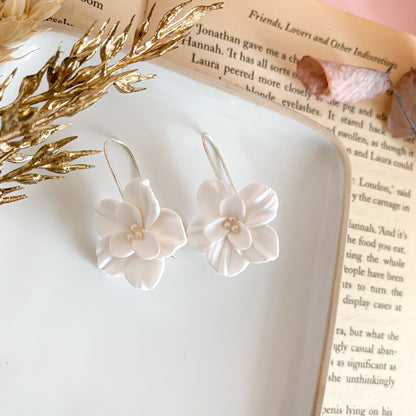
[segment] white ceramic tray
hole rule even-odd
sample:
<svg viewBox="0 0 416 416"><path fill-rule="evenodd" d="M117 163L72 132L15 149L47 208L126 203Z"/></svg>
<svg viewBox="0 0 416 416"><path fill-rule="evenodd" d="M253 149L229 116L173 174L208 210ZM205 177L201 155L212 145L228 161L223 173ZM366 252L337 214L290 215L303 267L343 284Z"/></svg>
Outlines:
<svg viewBox="0 0 416 416"><path fill-rule="evenodd" d="M269 103L268 108L151 63L139 65L143 73L158 73L157 78L143 83L149 90L125 96L113 90L92 108L74 117L75 123L56 137L80 136L68 149L101 149L106 138L114 136L125 140L135 152L144 175L148 177L162 205L180 212L186 225L197 213L195 194L202 180L215 177L201 146L200 133L209 131L223 153L238 189L255 180L266 183L277 190L280 202L277 219L272 223L280 235L281 255L276 262L251 266L237 278L221 278L208 266L205 257L187 246L177 252L176 260L168 259L162 281L155 291L146 293L133 288L122 278L113 278L95 267L96 236L93 224L93 208L103 198L120 198L102 153L83 161L97 164L95 169L68 175L64 180L40 184L29 188L30 199L0 207L1 250L0 303L0 413L4 416L109 415L243 416L300 415L319 414L337 300L348 206L350 175L346 154L336 139L325 135L325 130L298 116L296 120L287 116L293 114ZM41 48L37 53L18 62L20 76L36 71L63 39L63 51L68 52L74 39L54 32L33 38L26 49ZM113 151L116 168L125 184L134 174L123 151Z"/></svg>

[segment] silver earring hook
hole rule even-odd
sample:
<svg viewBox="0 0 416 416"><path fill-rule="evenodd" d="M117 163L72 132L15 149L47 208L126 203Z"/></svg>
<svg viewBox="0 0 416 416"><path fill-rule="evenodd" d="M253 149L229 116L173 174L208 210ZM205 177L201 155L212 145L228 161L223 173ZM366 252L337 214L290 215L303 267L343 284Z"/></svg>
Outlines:
<svg viewBox="0 0 416 416"><path fill-rule="evenodd" d="M227 178L229 183L236 193L237 192L233 182L229 171L227 165L226 165L221 153L218 148L215 144L212 138L208 133L204 132L201 136L204 149L212 167L217 178L217 179L222 180L224 179L224 175L221 173L223 172ZM214 153L214 157L212 156L211 151Z"/></svg>
<svg viewBox="0 0 416 416"><path fill-rule="evenodd" d="M116 143L122 146L127 152L131 158L135 166L138 173L138 177L140 178L142 177L140 169L138 165L138 163L133 153L126 143L116 138L110 138L105 141L104 146L104 154L112 174L122 197L123 199L123 193L121 185L118 179L108 154L108 144L112 142Z"/></svg>

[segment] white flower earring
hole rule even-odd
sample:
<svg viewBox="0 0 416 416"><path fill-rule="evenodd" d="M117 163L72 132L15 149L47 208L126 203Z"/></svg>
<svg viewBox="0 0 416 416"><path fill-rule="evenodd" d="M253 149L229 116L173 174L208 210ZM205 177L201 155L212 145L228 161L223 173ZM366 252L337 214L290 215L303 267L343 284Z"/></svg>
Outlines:
<svg viewBox="0 0 416 416"><path fill-rule="evenodd" d="M203 146L217 178L206 180L200 185L197 194L197 202L201 215L195 218L190 224L187 230L189 244L198 251L207 254L208 263L219 273L226 276L234 276L239 274L251 263L262 263L277 259L279 252L279 241L277 233L269 224L277 215L278 201L276 192L268 186L262 183L253 183L248 185L237 194L236 190L222 156L212 139L207 133L202 133ZM229 182L224 182L222 172L227 178ZM211 154L212 150L215 159Z"/></svg>
<svg viewBox="0 0 416 416"><path fill-rule="evenodd" d="M173 255L176 250L186 244L186 235L180 216L173 210L166 208L160 208L159 203L150 187L148 179L142 177L137 161L129 147L120 140L112 138L106 141L104 145L104 153L121 195L122 202L112 199L106 199L101 201L96 208L96 217L95 221L97 233L103 238L97 243L96 251L98 267L105 270L111 275L124 275L133 286L146 290L151 290L156 287L160 280L164 270L164 259ZM138 173L138 177L127 184L123 192L108 155L108 145L111 141L120 144L130 154Z"/></svg>

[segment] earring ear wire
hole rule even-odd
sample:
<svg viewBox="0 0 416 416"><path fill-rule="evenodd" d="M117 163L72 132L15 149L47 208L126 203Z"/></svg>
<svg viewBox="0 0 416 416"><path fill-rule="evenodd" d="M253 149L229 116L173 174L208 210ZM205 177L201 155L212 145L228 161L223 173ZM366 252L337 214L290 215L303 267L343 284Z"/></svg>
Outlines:
<svg viewBox="0 0 416 416"><path fill-rule="evenodd" d="M131 158L134 164L138 174L138 178L142 178L142 176L137 160L132 151L126 143L119 139L115 138L110 138L105 141L104 146L104 154L107 162L109 166L110 170L117 185L119 191L122 198L124 198L123 191L120 183L118 179L113 166L110 160L108 152L108 145L111 143L116 143L120 145L124 148Z"/></svg>
<svg viewBox="0 0 416 416"><path fill-rule="evenodd" d="M207 156L216 176L218 180L224 181L224 173L227 178L229 183L235 192L237 192L230 173L228 168L221 153L218 148L215 144L212 138L208 133L204 132L201 136L204 149ZM211 149L214 154L215 160L211 153Z"/></svg>

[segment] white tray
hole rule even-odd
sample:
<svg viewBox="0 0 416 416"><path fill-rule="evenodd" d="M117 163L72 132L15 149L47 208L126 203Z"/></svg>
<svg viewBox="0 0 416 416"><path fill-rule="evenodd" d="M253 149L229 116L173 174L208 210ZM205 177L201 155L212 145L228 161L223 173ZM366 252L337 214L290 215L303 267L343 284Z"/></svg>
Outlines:
<svg viewBox="0 0 416 416"><path fill-rule="evenodd" d="M187 246L177 252L177 260L169 259L161 282L155 291L147 293L134 289L124 279L111 277L96 268L93 209L103 198L120 198L102 153L83 160L97 165L96 169L70 174L63 180L27 187L31 199L0 207L1 250L0 305L0 411L3 416L32 415L217 416L318 415L324 387L338 293L349 199L350 169L343 146L323 129L301 117L272 104L265 107L242 98L243 93L229 86L229 93L184 76L151 63L137 65L145 73L158 73L157 78L143 83L149 90L125 96L113 90L95 106L74 117L75 124L55 137L80 136L68 149L101 149L106 138L117 136L132 146L144 175L148 177L162 205L179 211L186 225L197 213L195 194L202 180L215 177L201 146L200 132L209 131L223 153L238 189L253 181L265 182L277 190L280 202L278 217L273 223L280 236L281 254L276 262L251 266L237 278L219 277L207 264L205 257ZM18 62L20 76L36 72L63 39L63 52L68 52L74 39L54 32L32 38L26 50L40 47L40 51ZM113 159L124 184L133 176L126 154L113 150Z"/></svg>

